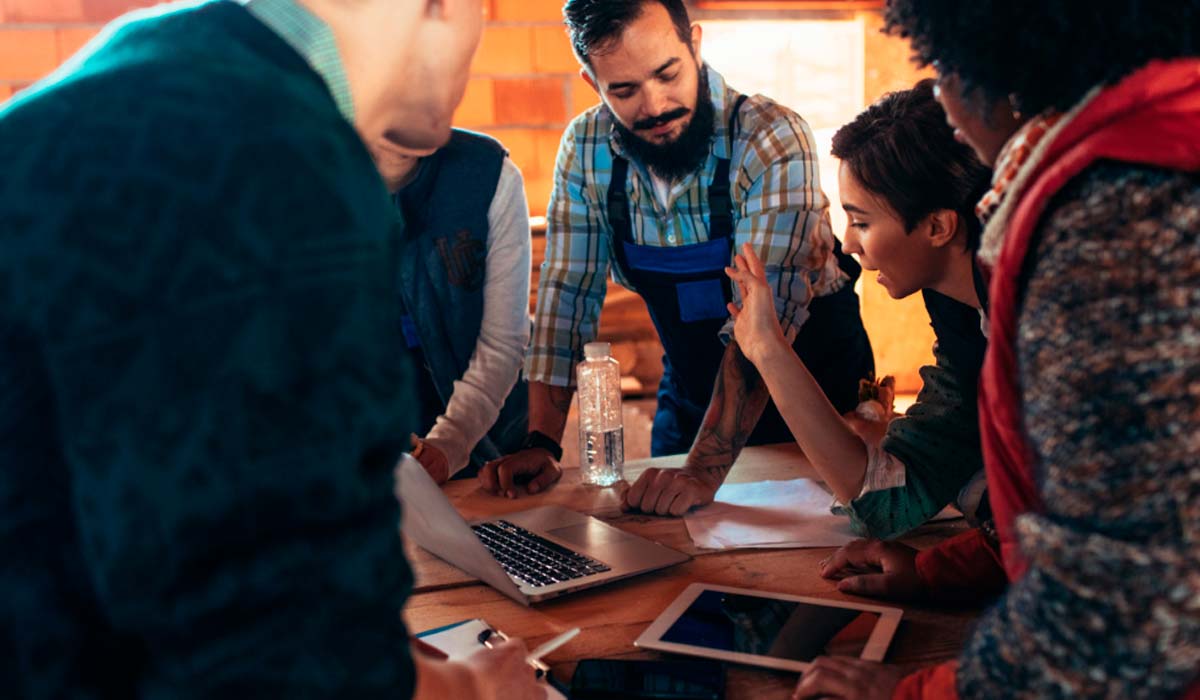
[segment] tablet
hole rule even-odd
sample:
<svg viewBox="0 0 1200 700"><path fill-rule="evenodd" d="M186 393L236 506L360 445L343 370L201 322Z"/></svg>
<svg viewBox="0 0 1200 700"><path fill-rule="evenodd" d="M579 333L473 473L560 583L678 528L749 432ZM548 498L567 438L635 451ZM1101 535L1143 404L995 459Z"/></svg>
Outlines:
<svg viewBox="0 0 1200 700"><path fill-rule="evenodd" d="M852 602L836 601L698 583L693 583L634 641L637 647L724 660L775 669L804 672L816 657L823 655L855 656L865 660L882 661L902 615L901 609Z"/></svg>

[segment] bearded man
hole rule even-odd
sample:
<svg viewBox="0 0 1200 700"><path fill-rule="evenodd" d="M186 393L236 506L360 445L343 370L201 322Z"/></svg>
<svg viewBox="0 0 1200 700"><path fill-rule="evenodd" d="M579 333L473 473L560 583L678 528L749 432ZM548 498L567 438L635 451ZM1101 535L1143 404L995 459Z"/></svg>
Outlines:
<svg viewBox="0 0 1200 700"><path fill-rule="evenodd" d="M839 413L855 408L858 382L873 370L873 358L852 286L860 268L842 252L830 229L827 198L820 189L814 137L802 117L765 97L740 95L700 58L702 27L692 24L682 0L569 0L563 8L567 27L584 78L603 102L572 120L561 141L548 217L547 246L526 373L529 381L530 431L523 450L487 465L480 476L484 488L514 496L513 482L527 479L530 493L543 490L561 475L556 460L584 344L595 339L608 275L644 298L664 348L664 368L652 434L653 455L689 453L683 469L647 470L625 495L626 508L676 517L711 500L744 445L794 440L770 402L766 386L733 339L729 305L739 302L724 272L737 248L748 242L763 259L781 323L794 348Z"/></svg>

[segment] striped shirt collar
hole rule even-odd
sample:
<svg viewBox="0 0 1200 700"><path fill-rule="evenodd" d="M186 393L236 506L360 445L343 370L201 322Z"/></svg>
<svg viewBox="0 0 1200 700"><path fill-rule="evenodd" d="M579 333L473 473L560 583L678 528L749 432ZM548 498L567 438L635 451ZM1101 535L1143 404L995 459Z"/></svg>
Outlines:
<svg viewBox="0 0 1200 700"><path fill-rule="evenodd" d="M236 0L297 51L321 77L330 91L339 110L348 121L354 122L354 111L350 87L332 30L326 23L295 0Z"/></svg>

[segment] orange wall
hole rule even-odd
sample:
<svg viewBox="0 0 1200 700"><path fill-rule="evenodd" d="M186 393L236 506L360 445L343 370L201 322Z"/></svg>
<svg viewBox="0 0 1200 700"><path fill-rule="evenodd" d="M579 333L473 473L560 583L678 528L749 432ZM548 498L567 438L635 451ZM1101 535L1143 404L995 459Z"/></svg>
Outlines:
<svg viewBox="0 0 1200 700"><path fill-rule="evenodd" d="M862 285L861 310L864 324L871 338L878 375L895 375L898 392L910 393L918 392L922 384L918 371L919 367L933 362L931 349L935 338L929 324L929 318L919 293L898 301L890 298L882 286L875 281L876 273L865 271ZM878 13L866 14L865 44L866 70L864 92L869 103L885 93L910 87L930 72L917 70L909 60L911 52L907 41L880 34L884 22Z"/></svg>
<svg viewBox="0 0 1200 700"><path fill-rule="evenodd" d="M133 8L158 4L153 0L0 0L0 98L4 98L42 77L71 55L98 31L103 24Z"/></svg>
<svg viewBox="0 0 1200 700"><path fill-rule="evenodd" d="M467 93L455 119L456 125L487 132L500 139L510 149L513 158L525 175L533 214L543 214L549 197L555 155L561 134L571 116L596 103L594 93L578 76L578 66L572 54L561 21L561 0L484 0L488 21L473 66ZM50 72L91 38L107 22L132 9L159 4L154 0L0 0L0 101Z"/></svg>
<svg viewBox="0 0 1200 700"><path fill-rule="evenodd" d="M595 94L578 75L579 66L572 53L562 22L562 0L484 0L489 19L471 69L472 75L464 100L455 116L455 125L486 132L497 138L509 149L512 159L524 175L532 213L536 215L544 214L552 186L553 167L560 137L572 117L598 102Z"/></svg>
<svg viewBox="0 0 1200 700"><path fill-rule="evenodd" d="M569 119L597 102L594 92L578 77L578 68L565 35L561 15L562 0L484 0L488 21L472 67L472 75L465 98L455 117L455 125L487 132L501 140L510 150L514 161L524 172L533 214L544 214L551 187L553 165L559 139ZM108 21L129 10L156 4L155 0L0 0L0 100L43 76L76 51ZM911 84L903 41L872 36L874 30L868 29L867 97L872 100L882 90ZM883 60L871 61L876 48Z"/></svg>
<svg viewBox="0 0 1200 700"><path fill-rule="evenodd" d="M525 176L532 213L544 214L552 183L553 166L559 138L569 119L597 101L594 93L581 79L561 22L562 0L484 0L488 21L474 62L466 96L455 118L456 125L487 132L504 142ZM0 100L43 76L76 51L108 21L131 9L158 4L153 0L0 0ZM915 391L920 385L916 367L930 361L931 332L919 296L899 303L889 299L868 273L863 286L863 315L874 344L879 372L896 374L901 390ZM919 76L908 61L908 43L878 34L882 23L877 13L867 13L865 95L869 102L884 92L910 86Z"/></svg>

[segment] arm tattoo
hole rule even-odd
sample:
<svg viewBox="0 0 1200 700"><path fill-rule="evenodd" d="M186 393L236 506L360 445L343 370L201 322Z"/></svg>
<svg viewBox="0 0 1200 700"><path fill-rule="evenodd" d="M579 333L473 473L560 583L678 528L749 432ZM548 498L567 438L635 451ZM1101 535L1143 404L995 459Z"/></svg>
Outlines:
<svg viewBox="0 0 1200 700"><path fill-rule="evenodd" d="M714 480L719 484L723 481L760 418L770 397L766 386L757 370L733 340L726 349L717 377L712 398L702 424L687 459L687 467Z"/></svg>

